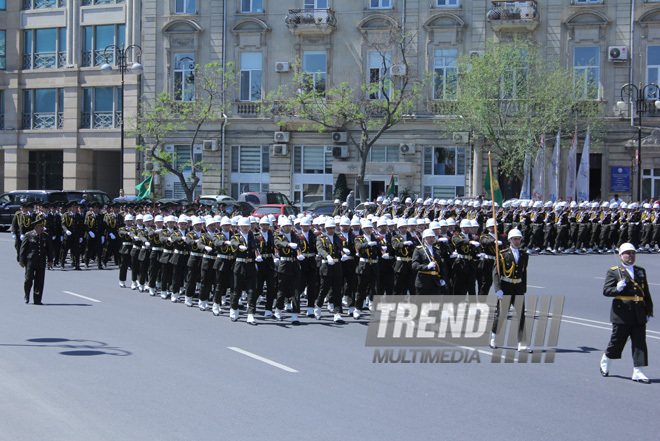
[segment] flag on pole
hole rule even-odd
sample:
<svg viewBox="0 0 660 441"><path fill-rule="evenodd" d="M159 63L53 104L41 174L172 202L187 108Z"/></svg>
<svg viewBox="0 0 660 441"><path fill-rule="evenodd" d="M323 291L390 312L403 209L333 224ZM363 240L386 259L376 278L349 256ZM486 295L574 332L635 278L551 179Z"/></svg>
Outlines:
<svg viewBox="0 0 660 441"><path fill-rule="evenodd" d="M566 192L566 201L569 202L575 201L576 193L576 171L577 163L576 165L577 143L577 129L576 129L569 152L567 160Z"/></svg>
<svg viewBox="0 0 660 441"><path fill-rule="evenodd" d="M493 176L490 166L489 162L489 166L484 183L484 187L487 195L491 194L491 181L492 183L492 190L493 198L494 202L496 202L501 206L503 201L503 197L497 178Z"/></svg>
<svg viewBox="0 0 660 441"><path fill-rule="evenodd" d="M577 201L589 201L589 132L589 128L588 128L577 176L576 183Z"/></svg>
<svg viewBox="0 0 660 441"><path fill-rule="evenodd" d="M153 183L153 174L149 174L147 178L135 187L138 192L137 195L137 201L139 201L154 193L152 191Z"/></svg>
<svg viewBox="0 0 660 441"><path fill-rule="evenodd" d="M560 151L560 132L558 132L551 160L550 166L548 169L548 188L549 186L548 200L554 202L557 200L559 191L559 173Z"/></svg>
<svg viewBox="0 0 660 441"><path fill-rule="evenodd" d="M532 160L530 152L526 152L525 156L525 160L524 164L523 173L524 178L520 195L520 199L531 199L531 162Z"/></svg>
<svg viewBox="0 0 660 441"><path fill-rule="evenodd" d="M394 178L392 173L391 177L390 182L387 189L386 196L388 198L393 198L396 196Z"/></svg>
<svg viewBox="0 0 660 441"><path fill-rule="evenodd" d="M541 140L535 161L533 172L533 199L539 201L543 201L544 197L544 187L545 163L545 134L541 135Z"/></svg>

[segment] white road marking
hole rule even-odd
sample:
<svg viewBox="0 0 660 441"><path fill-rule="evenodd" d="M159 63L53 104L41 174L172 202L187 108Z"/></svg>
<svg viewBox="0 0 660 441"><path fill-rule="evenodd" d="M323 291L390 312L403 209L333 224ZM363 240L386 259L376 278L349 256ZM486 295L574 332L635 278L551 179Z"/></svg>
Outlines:
<svg viewBox="0 0 660 441"><path fill-rule="evenodd" d="M567 323L579 325L596 328L598 329L602 329L606 330L611 331L611 327L607 327L594 325L590 324L577 322L569 320L562 319L562 322ZM645 337L652 339L660 340L659 336L648 335Z"/></svg>
<svg viewBox="0 0 660 441"><path fill-rule="evenodd" d="M604 277L592 277L595 279L603 280L606 278Z"/></svg>
<svg viewBox="0 0 660 441"><path fill-rule="evenodd" d="M291 373L297 373L298 371L290 367L252 353L236 347L227 347L231 350L247 356L254 359L265 363Z"/></svg>
<svg viewBox="0 0 660 441"><path fill-rule="evenodd" d="M585 321L610 326L608 329L611 329L611 324L610 322L599 321L593 320L577 317L565 315L562 315L562 318L567 318L577 320ZM649 330L647 329L646 333L651 333L660 335L660 332L656 331Z"/></svg>
<svg viewBox="0 0 660 441"><path fill-rule="evenodd" d="M532 285L527 285L527 287L535 288L540 289L545 289L545 287Z"/></svg>
<svg viewBox="0 0 660 441"><path fill-rule="evenodd" d="M87 300L98 303L102 302L101 301L75 293L68 291L61 291L64 293L81 298Z"/></svg>

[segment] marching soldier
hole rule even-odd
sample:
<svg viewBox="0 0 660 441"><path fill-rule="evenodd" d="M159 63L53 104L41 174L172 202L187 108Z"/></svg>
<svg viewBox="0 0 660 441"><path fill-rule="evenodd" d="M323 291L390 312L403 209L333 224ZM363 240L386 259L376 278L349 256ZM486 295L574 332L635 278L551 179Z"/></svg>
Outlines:
<svg viewBox="0 0 660 441"><path fill-rule="evenodd" d="M201 266L204 249L204 245L201 240L202 230L205 222L203 218L195 216L192 221L192 227L194 228L185 235L185 243L189 251L188 258L186 264L186 272L184 285L185 295L185 305L189 307L193 307L193 298L196 297L196 291L197 285L200 281L201 273Z"/></svg>
<svg viewBox="0 0 660 441"><path fill-rule="evenodd" d="M172 243L173 247L173 253L170 260L172 267L171 300L174 303L178 303L180 294L184 294L184 289L185 275L189 251L186 242L187 229L188 225L188 218L183 214L179 216L177 223L178 228L171 233L168 238L168 242Z"/></svg>
<svg viewBox="0 0 660 441"><path fill-rule="evenodd" d="M653 304L648 285L645 269L641 267L634 265L636 256L634 244L624 243L619 248L620 265L611 267L606 274L603 291L603 295L607 297L613 297L610 317L612 324L612 334L606 350L601 359L600 370L602 376L608 376L610 360L615 359L620 359L624 347L629 337L631 341L634 367L631 380L649 385L650 381L641 370L648 365L648 353L646 341L646 323L653 314Z"/></svg>
<svg viewBox="0 0 660 441"><path fill-rule="evenodd" d="M486 225L487 230L480 238L480 242L483 253L482 254L482 258L479 264L479 273L480 277L478 281L479 288L478 295L488 295L489 292L492 285L492 270L496 257L496 243L501 246L502 244L495 235L494 232L495 223L494 219L491 218L487 220Z"/></svg>
<svg viewBox="0 0 660 441"><path fill-rule="evenodd" d="M342 281L342 267L338 264L342 255L342 241L336 233L335 235L336 225L332 219L325 223L325 234L318 236L316 247L318 251L320 262L320 267L319 271L320 279L320 291L316 302L315 313L316 320L321 318L321 309L326 296L329 294L329 303L334 303L334 323L345 323L341 315L342 311L341 291Z"/></svg>
<svg viewBox="0 0 660 441"><path fill-rule="evenodd" d="M391 241L391 245L394 250L395 255L394 272L394 295L400 295L413 294L415 291L415 273L412 267L412 258L415 247L414 237L408 232L408 222L404 219L400 219L397 224L398 234L394 235Z"/></svg>
<svg viewBox="0 0 660 441"><path fill-rule="evenodd" d="M447 275L447 268L439 249L435 246L436 238L434 232L430 229L426 229L422 234L423 244L416 246L413 255L413 268L416 272L415 286L417 295L435 295L447 293L446 283Z"/></svg>
<svg viewBox="0 0 660 441"><path fill-rule="evenodd" d="M119 287L126 288L127 271L131 264L130 254L133 246L132 238L135 234L135 228L133 225L134 219L132 215L128 214L124 218L125 225L120 228L119 227L118 236L121 241L120 256L119 279ZM135 271L133 267L131 271Z"/></svg>
<svg viewBox="0 0 660 441"><path fill-rule="evenodd" d="M250 219L246 217L240 220L238 224L240 231L232 237L231 241L232 251L236 257L233 269L234 281L234 286L231 297L230 314L230 318L232 322L236 322L239 317L239 300L244 289L247 294L248 304L247 315L247 323L251 325L257 325L254 316L256 309L255 283L257 274L256 269L255 260L262 260L257 254L254 237L254 233L250 231Z"/></svg>
<svg viewBox="0 0 660 441"><path fill-rule="evenodd" d="M358 284L354 308L349 308L349 312L356 320L360 318L364 301L368 298L371 299L377 292L377 285L379 278L379 258L383 253L377 237L373 233L373 226L369 220L362 220L362 226L363 234L359 236L355 239L355 245L359 258L359 262L356 269L356 273L358 278Z"/></svg>
<svg viewBox="0 0 660 441"><path fill-rule="evenodd" d="M80 270L79 255L80 244L82 240L80 233L82 229L81 225L84 218L75 211L78 203L72 202L68 206L69 210L62 216L62 230L64 234L64 242L62 247L60 260L62 269L64 267L67 254L70 250L72 260L71 264L76 270Z"/></svg>
<svg viewBox="0 0 660 441"><path fill-rule="evenodd" d="M298 236L299 249L300 253L304 258L300 263L300 277L299 292L301 293L306 290L307 304L307 317L315 317L314 306L315 302L318 296L318 268L316 260L317 253L316 246L316 236L311 228L311 221L309 217L306 217L301 220L301 231Z"/></svg>
<svg viewBox="0 0 660 441"><path fill-rule="evenodd" d="M217 253L214 268L216 272L215 279L215 287L212 311L215 316L220 315L223 298L229 288L233 291L233 274L234 256L232 251L231 242L232 233L231 228L232 224L230 219L226 216L221 219L221 230L213 235L213 241L214 247Z"/></svg>
<svg viewBox="0 0 660 441"><path fill-rule="evenodd" d="M88 269L90 260L96 260L98 269L103 269L102 262L102 247L104 239L103 232L103 216L99 210L100 207L98 203L92 203L90 206L90 210L86 213L84 221L86 229L85 235L86 243L86 247L84 256L85 266Z"/></svg>
<svg viewBox="0 0 660 441"><path fill-rule="evenodd" d="M300 268L299 261L306 260L300 249L298 238L292 231L292 226L290 220L284 216L281 216L278 222L281 231L275 235L274 244L278 252L279 258L279 262L276 268L278 285L276 308L276 319L282 321L282 311L284 304L286 298L291 298L291 321L292 325L300 325L298 315L300 312L300 293L299 286Z"/></svg>
<svg viewBox="0 0 660 441"><path fill-rule="evenodd" d="M161 268L161 276L160 280L161 286L161 298L165 300L173 294L171 290L173 274L173 264L172 259L174 251L173 241L170 240L175 231L177 218L173 215L169 215L164 220L167 226L167 228L160 231L158 239L162 245L162 251L159 261Z"/></svg>
<svg viewBox="0 0 660 441"><path fill-rule="evenodd" d="M206 231L202 231L199 238L199 245L203 248L203 252L200 273L200 281L199 308L202 312L207 310L211 290L215 282L215 271L214 266L216 257L213 242L213 236L216 232L216 227L219 222L218 218L209 217L205 222L206 227Z"/></svg>
<svg viewBox="0 0 660 441"><path fill-rule="evenodd" d="M31 224L32 230L25 233L19 249L19 263L21 267L25 269L24 294L24 300L26 304L29 303L31 290L33 294L33 303L36 305L42 305L42 300L46 266L52 269L53 263L53 252L50 237L44 231L46 220L42 215L37 215Z"/></svg>
<svg viewBox="0 0 660 441"><path fill-rule="evenodd" d="M149 230L147 234L147 240L151 251L149 255L149 280L148 284L149 290L149 294L154 297L157 293L157 289L161 288L162 286L160 282L162 266L160 262L162 255L164 245L161 241L161 233L163 230L164 219L162 215L157 215L155 218L155 228Z"/></svg>
<svg viewBox="0 0 660 441"><path fill-rule="evenodd" d="M263 216L259 221L259 229L255 231L254 235L256 248L258 253L261 257L261 261L257 262L257 278L255 290L255 294L258 299L262 295L263 291L264 281L266 284L266 302L264 316L269 317L273 315L273 303L275 302L276 290L276 265L274 259L275 248L273 232L271 230L271 222L268 216ZM275 315L277 320L282 320L282 311L284 304L281 308L276 308Z"/></svg>

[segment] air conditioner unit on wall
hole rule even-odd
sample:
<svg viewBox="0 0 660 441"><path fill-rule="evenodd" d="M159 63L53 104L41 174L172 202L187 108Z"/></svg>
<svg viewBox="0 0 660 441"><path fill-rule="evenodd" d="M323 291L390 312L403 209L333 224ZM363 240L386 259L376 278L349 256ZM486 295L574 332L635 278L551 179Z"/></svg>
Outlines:
<svg viewBox="0 0 660 441"><path fill-rule="evenodd" d="M334 143L346 143L347 141L347 133L345 132L333 132L332 135L332 139Z"/></svg>
<svg viewBox="0 0 660 441"><path fill-rule="evenodd" d="M290 133L288 132L275 132L274 135L274 141L277 143L288 143L290 139Z"/></svg>
<svg viewBox="0 0 660 441"><path fill-rule="evenodd" d="M284 62L280 61L275 63L275 71L281 73L290 71L290 66L288 62Z"/></svg>
<svg viewBox="0 0 660 441"><path fill-rule="evenodd" d="M273 144L272 147L272 155L275 156L284 156L288 154L288 146L285 144Z"/></svg>
<svg viewBox="0 0 660 441"><path fill-rule="evenodd" d="M160 163L155 161L147 161L149 162L145 162L145 170L151 172L158 172L160 168Z"/></svg>
<svg viewBox="0 0 660 441"><path fill-rule="evenodd" d="M454 132L453 135L453 142L454 142L458 144L467 144L469 141L469 133L467 132Z"/></svg>
<svg viewBox="0 0 660 441"><path fill-rule="evenodd" d="M214 140L204 140L203 143L203 151L217 151L218 149L217 140L213 139Z"/></svg>
<svg viewBox="0 0 660 441"><path fill-rule="evenodd" d="M342 146L337 146L333 147L333 157L336 158L344 159L348 158L348 146L344 145Z"/></svg>
<svg viewBox="0 0 660 441"><path fill-rule="evenodd" d="M610 46L608 49L608 61L621 62L628 60L628 54L627 47L623 46Z"/></svg>
<svg viewBox="0 0 660 441"><path fill-rule="evenodd" d="M400 149L400 154L405 155L410 155L415 154L416 149L416 145L413 143L401 143L399 147Z"/></svg>
<svg viewBox="0 0 660 441"><path fill-rule="evenodd" d="M407 67L406 64L395 64L397 65L392 65L390 68L390 72L392 76L402 76L406 75L407 71Z"/></svg>

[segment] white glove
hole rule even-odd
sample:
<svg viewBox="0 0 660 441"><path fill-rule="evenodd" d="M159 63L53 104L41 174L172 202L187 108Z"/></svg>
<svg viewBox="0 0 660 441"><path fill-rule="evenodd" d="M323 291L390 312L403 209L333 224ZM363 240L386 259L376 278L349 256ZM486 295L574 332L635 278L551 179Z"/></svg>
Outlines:
<svg viewBox="0 0 660 441"><path fill-rule="evenodd" d="M171 237L168 237L167 240L169 243L173 243L173 241Z"/></svg>
<svg viewBox="0 0 660 441"><path fill-rule="evenodd" d="M387 253L386 253L382 255L382 258L386 260L389 260L390 258L389 254Z"/></svg>
<svg viewBox="0 0 660 441"><path fill-rule="evenodd" d="M205 246L204 248L206 252L210 252L214 249L213 248L209 246Z"/></svg>
<svg viewBox="0 0 660 441"><path fill-rule="evenodd" d="M441 242L447 242L450 240L447 237L443 236L438 239Z"/></svg>
<svg viewBox="0 0 660 441"><path fill-rule="evenodd" d="M23 234L20 235L20 240L22 241L25 237L25 235Z"/></svg>
<svg viewBox="0 0 660 441"><path fill-rule="evenodd" d="M382 248L381 246L382 250L386 252L388 248L387 246L382 246Z"/></svg>
<svg viewBox="0 0 660 441"><path fill-rule="evenodd" d="M435 262L430 262L427 266L428 269L432 269L436 268L436 266Z"/></svg>
<svg viewBox="0 0 660 441"><path fill-rule="evenodd" d="M617 283L616 288L618 292L622 292L624 289L626 285L626 282L624 278Z"/></svg>
<svg viewBox="0 0 660 441"><path fill-rule="evenodd" d="M198 239L194 241L195 244L199 244L200 243L200 239Z"/></svg>
<svg viewBox="0 0 660 441"><path fill-rule="evenodd" d="M481 244L477 241L470 241L470 244L476 247L479 247L480 245Z"/></svg>
<svg viewBox="0 0 660 441"><path fill-rule="evenodd" d="M64 237L63 239L63 236L60 236L60 241L63 241Z"/></svg>
<svg viewBox="0 0 660 441"><path fill-rule="evenodd" d="M344 254L349 255L350 253L350 252L347 248L343 248L342 251Z"/></svg>
<svg viewBox="0 0 660 441"><path fill-rule="evenodd" d="M367 242L368 246L373 246L377 245L377 242L375 241L369 241Z"/></svg>
<svg viewBox="0 0 660 441"><path fill-rule="evenodd" d="M12 234L12 239L14 239L15 240L17 236L14 234Z"/></svg>
<svg viewBox="0 0 660 441"><path fill-rule="evenodd" d="M244 251L248 250L246 249L248 248L244 245L239 245L239 250Z"/></svg>
<svg viewBox="0 0 660 441"><path fill-rule="evenodd" d="M111 234L110 232L109 237L114 240L116 238L114 234L112 232Z"/></svg>
<svg viewBox="0 0 660 441"><path fill-rule="evenodd" d="M101 236L101 242L103 245L105 241L105 237L103 236Z"/></svg>
<svg viewBox="0 0 660 441"><path fill-rule="evenodd" d="M446 282L442 279L440 281L440 286L446 286Z"/></svg>
<svg viewBox="0 0 660 441"><path fill-rule="evenodd" d="M327 262L329 265L333 265L335 263L333 257L329 255L327 258Z"/></svg>
<svg viewBox="0 0 660 441"><path fill-rule="evenodd" d="M133 238L132 239L136 241L140 240L138 239L140 238L136 235L131 237Z"/></svg>
<svg viewBox="0 0 660 441"><path fill-rule="evenodd" d="M305 258L306 257L302 255L298 255L297 258L299 261L303 261Z"/></svg>
<svg viewBox="0 0 660 441"><path fill-rule="evenodd" d="M496 294L498 298L498 299L502 299L503 295L503 291L502 290L498 290L496 293Z"/></svg>
<svg viewBox="0 0 660 441"><path fill-rule="evenodd" d="M279 264L280 260L278 257L274 257L273 260L274 264Z"/></svg>
<svg viewBox="0 0 660 441"><path fill-rule="evenodd" d="M497 242L498 246L501 246L502 245L502 241L498 240Z"/></svg>
<svg viewBox="0 0 660 441"><path fill-rule="evenodd" d="M67 230L66 233L67 236L71 236L71 231Z"/></svg>
<svg viewBox="0 0 660 441"><path fill-rule="evenodd" d="M95 238L95 234L91 231L89 231L89 235L91 238Z"/></svg>
<svg viewBox="0 0 660 441"><path fill-rule="evenodd" d="M82 243L83 239L84 238L79 238L79 243Z"/></svg>
<svg viewBox="0 0 660 441"><path fill-rule="evenodd" d="M54 241L56 240L56 236L52 236L51 240Z"/></svg>
<svg viewBox="0 0 660 441"><path fill-rule="evenodd" d="M294 250L296 250L298 248L298 244L291 242L289 244L288 242L288 247Z"/></svg>
<svg viewBox="0 0 660 441"><path fill-rule="evenodd" d="M261 255L260 255L256 257L255 261L258 262L263 262L263 259Z"/></svg>
<svg viewBox="0 0 660 441"><path fill-rule="evenodd" d="M346 261L348 260L348 256L345 255L341 257L341 261Z"/></svg>
<svg viewBox="0 0 660 441"><path fill-rule="evenodd" d="M146 241L144 243L145 248L146 247L150 247L150 242Z"/></svg>
<svg viewBox="0 0 660 441"><path fill-rule="evenodd" d="M231 241L227 240L225 242L224 240L224 245L229 246L231 246Z"/></svg>
<svg viewBox="0 0 660 441"><path fill-rule="evenodd" d="M650 321L651 317L652 316L647 316L647 322Z"/></svg>
<svg viewBox="0 0 660 441"><path fill-rule="evenodd" d="M402 243L407 246L413 245L413 242L409 240L405 241Z"/></svg>

